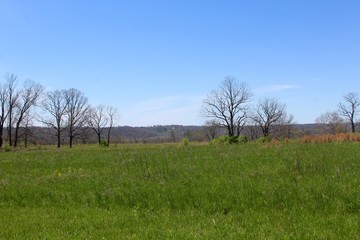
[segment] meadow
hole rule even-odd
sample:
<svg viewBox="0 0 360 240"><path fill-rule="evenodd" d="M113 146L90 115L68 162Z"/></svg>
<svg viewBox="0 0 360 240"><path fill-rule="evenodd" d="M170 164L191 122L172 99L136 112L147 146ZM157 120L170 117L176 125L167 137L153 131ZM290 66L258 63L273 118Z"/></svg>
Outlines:
<svg viewBox="0 0 360 240"><path fill-rule="evenodd" d="M141 144L112 146L106 149L93 145L59 149L43 146L34 149L0 153L0 239L360 239L360 142L330 143L294 143L249 143L237 145L171 144L151 145Z"/></svg>

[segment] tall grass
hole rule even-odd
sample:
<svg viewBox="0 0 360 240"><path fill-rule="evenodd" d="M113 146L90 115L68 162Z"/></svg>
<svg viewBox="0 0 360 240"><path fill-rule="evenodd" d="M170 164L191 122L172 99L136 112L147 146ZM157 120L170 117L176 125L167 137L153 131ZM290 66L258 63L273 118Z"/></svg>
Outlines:
<svg viewBox="0 0 360 240"><path fill-rule="evenodd" d="M0 239L30 239L34 238L49 239L186 239L216 239L220 238L239 239L280 239L284 238L307 239L357 239L360 234L360 145L356 143L303 144L295 143L270 144L216 145L124 145L107 148L99 148L95 146L81 146L74 149L41 149L30 151L0 153L0 222L4 223L0 230Z"/></svg>

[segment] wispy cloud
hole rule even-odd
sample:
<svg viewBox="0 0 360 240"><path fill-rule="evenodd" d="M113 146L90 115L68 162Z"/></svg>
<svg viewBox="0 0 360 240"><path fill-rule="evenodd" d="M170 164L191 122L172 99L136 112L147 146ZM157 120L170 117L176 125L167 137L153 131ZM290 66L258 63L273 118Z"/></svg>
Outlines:
<svg viewBox="0 0 360 240"><path fill-rule="evenodd" d="M274 85L266 86L262 88L255 89L255 92L260 93L272 93L282 91L289 90L293 89L300 88L300 86L294 85L289 85L283 84L281 85Z"/></svg>
<svg viewBox="0 0 360 240"><path fill-rule="evenodd" d="M123 118L123 125L144 126L156 125L179 124L187 125L196 124L200 124L201 120L199 116L202 101L205 96L167 96L169 97L156 98L143 101L137 103L124 110L122 114Z"/></svg>

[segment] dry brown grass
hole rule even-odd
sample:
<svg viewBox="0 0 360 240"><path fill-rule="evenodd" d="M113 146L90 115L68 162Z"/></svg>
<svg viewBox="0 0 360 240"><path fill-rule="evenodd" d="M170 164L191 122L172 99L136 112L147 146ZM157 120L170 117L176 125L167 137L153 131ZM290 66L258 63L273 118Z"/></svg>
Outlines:
<svg viewBox="0 0 360 240"><path fill-rule="evenodd" d="M301 143L320 143L345 142L360 142L360 133L339 133L334 135L332 134L325 134L312 136L306 135L301 138Z"/></svg>

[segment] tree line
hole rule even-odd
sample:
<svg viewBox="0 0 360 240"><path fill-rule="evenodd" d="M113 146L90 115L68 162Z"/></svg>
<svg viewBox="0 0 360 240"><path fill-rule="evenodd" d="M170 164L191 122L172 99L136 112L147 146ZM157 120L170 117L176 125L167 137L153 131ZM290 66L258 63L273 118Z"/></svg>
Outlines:
<svg viewBox="0 0 360 240"><path fill-rule="evenodd" d="M41 124L52 130L51 134L55 137L58 149L66 140L72 148L75 139L83 137L91 129L99 144L110 145L111 132L119 117L117 108L110 106L99 105L95 107L90 105L87 97L80 91L73 88L49 91L45 91L45 87L41 84L30 80L26 81L19 88L19 80L15 74L6 74L3 82L0 81L0 148L6 142L9 146L17 147L20 140L27 144L28 137L32 135L31 127L34 123ZM206 120L204 127L208 139L213 139L224 131L230 137L238 137L243 134L251 140L255 140L260 137L291 138L295 122L293 116L287 113L286 104L280 102L274 98L263 98L254 104L252 91L245 82L240 82L231 76L226 76L218 88L211 91L203 101L202 115ZM346 132L350 126L351 132L356 132L357 122L356 118L359 112L360 100L359 95L353 91L344 96L344 101L339 103L336 110L324 113L315 120L323 133L331 133Z"/></svg>
<svg viewBox="0 0 360 240"><path fill-rule="evenodd" d="M227 76L221 83L219 88L211 91L203 101L202 112L202 116L206 118L205 126L207 130L208 136L211 139L215 138L217 129L220 128L226 129L228 137L237 137L243 134L253 139L263 136L265 138L272 136L279 136L289 138L291 137L291 129L295 123L293 115L287 113L286 104L280 102L274 98L266 98L262 99L255 104L251 104L253 95L246 82L240 82L231 76ZM356 131L356 118L359 112L360 100L359 95L353 91L344 96L344 102L338 103L338 109L321 115L316 121L322 128L331 128L331 133L342 132L346 132L346 127L349 124L353 133Z"/></svg>
<svg viewBox="0 0 360 240"><path fill-rule="evenodd" d="M21 138L26 143L29 135L31 134L30 127L34 121L41 123L54 130L57 141L57 147L60 148L62 141L64 137L68 138L69 146L72 147L75 139L80 136L85 129L89 128L93 130L97 137L98 143L110 144L111 131L118 119L119 115L117 108L110 106L101 105L94 107L90 105L87 97L79 90L72 88L60 90L49 91L45 91L45 87L41 84L30 80L24 82L22 87L18 86L19 82L16 74L6 74L4 83L0 82L0 148L6 143L10 146L17 147ZM106 141L102 138L105 133Z"/></svg>

